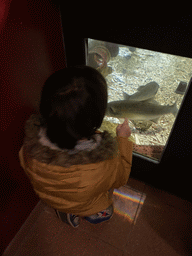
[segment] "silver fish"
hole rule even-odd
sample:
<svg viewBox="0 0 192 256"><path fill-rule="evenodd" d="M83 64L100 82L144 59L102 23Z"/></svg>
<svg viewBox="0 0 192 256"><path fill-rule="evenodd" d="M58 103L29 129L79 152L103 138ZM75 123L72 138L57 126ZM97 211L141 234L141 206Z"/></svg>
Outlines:
<svg viewBox="0 0 192 256"><path fill-rule="evenodd" d="M106 116L121 118L125 118L126 117L131 120L140 121L146 121L150 120L154 122L157 122L159 118L163 115L169 114L172 113L175 117L178 111L176 104L176 102L172 105L159 105L159 104L146 101L122 100L123 101L121 101L115 101L108 103L106 112Z"/></svg>
<svg viewBox="0 0 192 256"><path fill-rule="evenodd" d="M143 101L147 100L152 99L156 94L158 90L159 86L155 81L151 82L145 85L146 86L141 86L138 88L138 92L134 93L135 94L130 95L124 92L123 91L124 99L127 100Z"/></svg>

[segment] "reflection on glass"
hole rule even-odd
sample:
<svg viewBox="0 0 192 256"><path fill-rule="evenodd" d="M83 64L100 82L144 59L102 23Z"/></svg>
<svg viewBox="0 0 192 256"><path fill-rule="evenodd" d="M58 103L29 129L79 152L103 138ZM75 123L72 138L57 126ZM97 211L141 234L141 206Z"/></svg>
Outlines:
<svg viewBox="0 0 192 256"><path fill-rule="evenodd" d="M90 39L88 39L88 48L87 65L98 69L106 79L108 86L108 108L101 129L106 129L110 132L115 135L116 128L117 124L122 122L122 118L127 117L132 131L132 135L130 139L134 141L134 151L141 154L156 160L160 160L164 148L167 142L188 85L190 79L192 75L192 59L173 55L126 46Z"/></svg>

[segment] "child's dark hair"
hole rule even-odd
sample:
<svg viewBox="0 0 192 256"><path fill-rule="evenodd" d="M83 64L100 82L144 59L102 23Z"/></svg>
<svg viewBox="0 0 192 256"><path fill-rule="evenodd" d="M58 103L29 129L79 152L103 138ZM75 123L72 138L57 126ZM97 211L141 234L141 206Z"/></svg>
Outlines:
<svg viewBox="0 0 192 256"><path fill-rule="evenodd" d="M101 125L102 121L104 117L107 105L107 85L105 80L101 74L96 70L90 67L84 66L79 66L62 69L56 72L47 79L43 87L40 104L40 113L43 118L47 136L51 142L56 143L61 148L73 149L78 140L85 137L89 139Z"/></svg>

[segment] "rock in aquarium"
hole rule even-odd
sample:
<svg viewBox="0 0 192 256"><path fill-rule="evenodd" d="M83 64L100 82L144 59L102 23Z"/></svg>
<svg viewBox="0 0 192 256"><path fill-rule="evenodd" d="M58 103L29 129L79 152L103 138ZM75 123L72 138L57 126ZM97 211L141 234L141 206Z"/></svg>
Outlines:
<svg viewBox="0 0 192 256"><path fill-rule="evenodd" d="M175 93L180 94L184 95L182 94L184 94L186 90L187 84L188 83L184 82L181 81L178 86L175 92Z"/></svg>

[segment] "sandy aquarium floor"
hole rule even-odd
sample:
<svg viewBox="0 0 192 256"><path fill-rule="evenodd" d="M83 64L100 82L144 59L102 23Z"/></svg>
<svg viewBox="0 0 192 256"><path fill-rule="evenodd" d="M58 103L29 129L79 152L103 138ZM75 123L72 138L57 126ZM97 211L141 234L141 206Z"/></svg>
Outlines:
<svg viewBox="0 0 192 256"><path fill-rule="evenodd" d="M123 91L129 94L134 94L139 86L144 85L155 80L159 85L158 93L155 96L155 100L162 105L171 105L177 102L177 108L180 108L184 95L176 94L175 91L181 81L188 83L192 75L192 59L178 56L165 54L161 53L137 48L135 52L131 52L127 46L119 48L119 54L115 57L111 58L107 65L112 68L112 73L105 77L108 85L108 102L116 100L123 100ZM132 130L132 135L134 138L137 145L156 145L165 146L176 118L171 114L161 116L158 123L153 123L151 127L147 130L142 132L133 125L131 121L129 123ZM109 121L112 123L120 123L123 121L116 118L111 118L105 117L105 120Z"/></svg>

